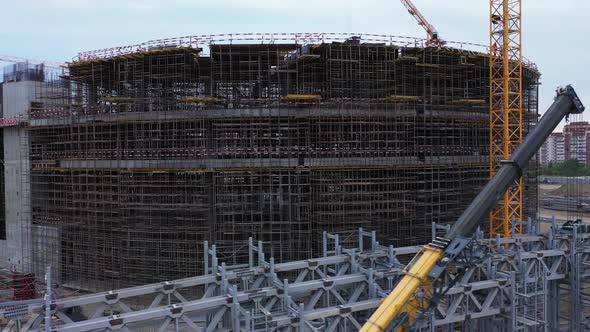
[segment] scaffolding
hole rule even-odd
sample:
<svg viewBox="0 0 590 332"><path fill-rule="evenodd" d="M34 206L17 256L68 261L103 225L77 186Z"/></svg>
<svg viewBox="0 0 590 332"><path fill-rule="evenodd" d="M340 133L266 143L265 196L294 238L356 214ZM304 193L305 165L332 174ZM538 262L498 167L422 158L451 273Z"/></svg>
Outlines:
<svg viewBox="0 0 590 332"><path fill-rule="evenodd" d="M247 258L239 265L226 265L217 254L216 244L204 243L204 274L187 278L75 296L59 293L64 288L56 288L55 282L40 285L39 293L47 296L25 301L13 301L0 304L0 319L8 319L5 331L36 331L40 330L79 331L115 330L144 331L148 330L193 331L223 330L242 331L284 331L295 330L346 331L357 330L404 276L403 261L420 250L419 246L400 247L384 246L377 239L377 234L360 229L355 235L359 246L345 248L338 234L323 233L321 256L292 262L276 262L262 241L249 240L246 248ZM468 247L468 254L441 279L441 286L433 296L427 294L421 299L431 304L420 311L410 325L410 331L476 331L481 332L504 331L587 331L590 321L587 295L590 227L582 224L558 225L554 220L546 233L540 233L534 222L527 222L524 234L489 239L480 231ZM449 229L434 224L432 238L438 229ZM540 224L548 220L536 220Z"/></svg>
<svg viewBox="0 0 590 332"><path fill-rule="evenodd" d="M43 259L31 257L30 264L42 272L48 259L57 263L61 284L96 291L195 275L204 267L202 241L216 242L217 254L228 263L242 263L246 259L249 236L270 244L270 253L282 262L321 255L321 242L315 240L325 231L339 235L344 245L356 245L355 230L360 227L379 231L385 245L405 246L428 241L432 222L449 223L455 220L486 180L489 166L489 75L487 54L455 48L429 48L393 42L393 38L364 36L339 39L322 34L295 38L291 35L260 43L213 40L206 46L201 38L146 43L141 46L81 53L68 67L66 74L47 80L30 112L32 200L33 227L30 242L40 243L35 237L45 238L35 251ZM536 93L539 73L527 66L524 77L527 124L533 126L537 118ZM536 183L531 183L526 192L536 193Z"/></svg>

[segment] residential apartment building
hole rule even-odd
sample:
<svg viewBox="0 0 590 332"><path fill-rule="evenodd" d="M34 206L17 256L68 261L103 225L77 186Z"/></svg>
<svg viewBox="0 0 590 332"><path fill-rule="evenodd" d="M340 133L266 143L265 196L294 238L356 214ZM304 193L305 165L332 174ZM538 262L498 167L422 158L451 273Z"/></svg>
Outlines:
<svg viewBox="0 0 590 332"><path fill-rule="evenodd" d="M585 164L590 164L590 123L586 122L572 122L564 127L564 131L553 133L548 138L540 150L540 158L541 164L546 165L550 163L568 160L577 160Z"/></svg>
<svg viewBox="0 0 590 332"><path fill-rule="evenodd" d="M588 156L590 153L590 123L586 122L574 122L564 127L565 144L566 148L565 153L566 160L574 159L586 164L590 164Z"/></svg>
<svg viewBox="0 0 590 332"><path fill-rule="evenodd" d="M540 160L541 164L546 165L553 162L559 162L565 160L565 138L563 133L552 133L543 145L540 151Z"/></svg>

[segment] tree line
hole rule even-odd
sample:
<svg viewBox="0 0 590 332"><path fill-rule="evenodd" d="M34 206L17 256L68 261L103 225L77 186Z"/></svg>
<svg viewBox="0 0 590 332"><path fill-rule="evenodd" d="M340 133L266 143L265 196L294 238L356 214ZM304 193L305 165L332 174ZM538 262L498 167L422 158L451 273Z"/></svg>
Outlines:
<svg viewBox="0 0 590 332"><path fill-rule="evenodd" d="M562 162L549 163L546 167L541 167L541 175L560 176L566 176L570 177L575 176L590 176L590 166L582 163L577 160L567 160Z"/></svg>

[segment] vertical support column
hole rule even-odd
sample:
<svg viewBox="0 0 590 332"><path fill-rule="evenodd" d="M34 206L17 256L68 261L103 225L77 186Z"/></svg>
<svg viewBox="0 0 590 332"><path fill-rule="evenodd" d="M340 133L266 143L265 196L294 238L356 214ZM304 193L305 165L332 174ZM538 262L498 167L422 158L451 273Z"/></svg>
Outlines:
<svg viewBox="0 0 590 332"><path fill-rule="evenodd" d="M580 276L581 262L581 257L578 252L579 236L577 227L573 227L570 242L570 256L571 261L569 275L571 305L570 310L570 331L583 331L581 319L582 307L581 280Z"/></svg>
<svg viewBox="0 0 590 332"><path fill-rule="evenodd" d="M559 314L560 306L559 280L550 280L548 284L547 307L548 314L547 317L547 327L548 331L558 331L560 326L559 320L560 320ZM551 249L558 249L557 241L554 241L554 233L556 229L555 217L553 215L552 222L552 226L548 232L548 247ZM535 225L539 225L538 221Z"/></svg>
<svg viewBox="0 0 590 332"><path fill-rule="evenodd" d="M45 332L49 332L53 329L51 328L52 316L51 312L52 290L51 267L47 267L46 270L45 280L46 284L46 292L44 300L45 300L45 315L44 319L45 323Z"/></svg>
<svg viewBox="0 0 590 332"><path fill-rule="evenodd" d="M521 0L490 0L490 128L490 177L494 176L502 160L508 160L512 152L523 141L522 71ZM512 220L516 221L515 230L519 235L523 231L522 226L523 186L521 177L515 183L504 195L498 206L490 212L490 234L492 238L497 234L501 234L505 237L511 236L512 230Z"/></svg>
<svg viewBox="0 0 590 332"><path fill-rule="evenodd" d="M27 127L21 126L5 127L3 131L4 145L4 159L5 193L5 211L1 211L6 216L6 240L0 241L0 257L2 265L11 267L23 272L35 272L39 275L43 275L45 266L40 266L38 271L33 271L34 267L32 263L31 218L31 167L29 154L30 148L29 132ZM40 88L40 82L26 81L4 83L3 92L3 114L4 118L21 116L27 122L31 101L35 101L36 89Z"/></svg>

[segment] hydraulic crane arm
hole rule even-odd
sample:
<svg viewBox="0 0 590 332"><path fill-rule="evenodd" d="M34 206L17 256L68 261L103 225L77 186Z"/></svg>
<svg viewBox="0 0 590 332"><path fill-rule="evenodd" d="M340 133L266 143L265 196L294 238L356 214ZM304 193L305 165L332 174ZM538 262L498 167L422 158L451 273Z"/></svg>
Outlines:
<svg viewBox="0 0 590 332"><path fill-rule="evenodd" d="M360 330L364 332L383 331L392 325L396 329L406 321L412 321L417 311L417 298L420 292L428 291L428 286L442 274L452 262L470 242L474 233L481 222L509 187L521 174L524 167L563 118L571 114L576 114L584 111L584 107L572 87L568 85L566 88L560 89L553 103L536 126L514 152L509 160L504 161L497 173L486 185L450 229L445 238L439 238L425 246L421 250L405 269L405 275L391 293Z"/></svg>

